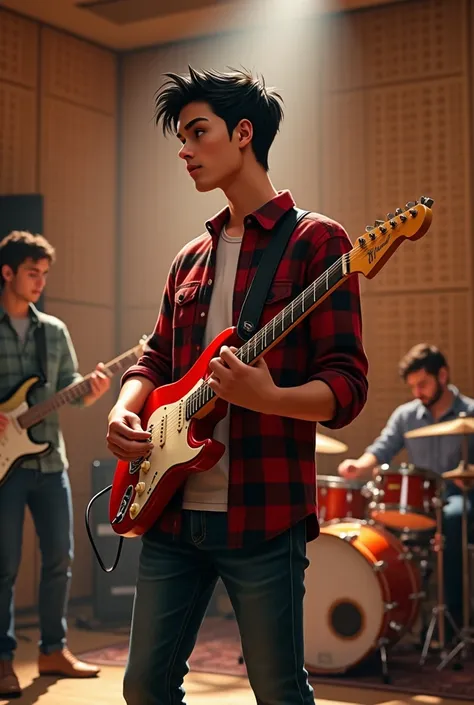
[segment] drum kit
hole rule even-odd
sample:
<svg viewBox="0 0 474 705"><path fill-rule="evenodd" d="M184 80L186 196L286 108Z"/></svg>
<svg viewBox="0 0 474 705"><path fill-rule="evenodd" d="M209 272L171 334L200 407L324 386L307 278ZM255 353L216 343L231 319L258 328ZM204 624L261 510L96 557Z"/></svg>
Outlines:
<svg viewBox="0 0 474 705"><path fill-rule="evenodd" d="M436 595L420 658L420 666L425 663L435 630L438 625L439 671L458 655L466 656L474 642L474 630L470 625L469 560L467 494L474 486L474 466L468 466L468 436L474 433L474 419L461 414L457 419L420 428L406 433L407 438L430 436L457 435L462 437L462 460L457 468L442 475L408 464L392 467L384 465L377 468L373 480L366 482L329 475L317 477L317 488L320 534L317 540L308 544L307 553L310 563L306 573L306 591L304 607L305 659L307 670L315 674L343 673L367 659L379 655L383 682L389 682L387 654L403 637L411 632L422 613L429 577L436 567ZM463 624L460 630L445 605L443 566L444 540L442 522L445 484L448 480L454 482L463 492L462 539L463 571ZM316 453L344 453L348 447L339 441L317 434ZM457 641L450 653L446 652L445 619L450 623Z"/></svg>

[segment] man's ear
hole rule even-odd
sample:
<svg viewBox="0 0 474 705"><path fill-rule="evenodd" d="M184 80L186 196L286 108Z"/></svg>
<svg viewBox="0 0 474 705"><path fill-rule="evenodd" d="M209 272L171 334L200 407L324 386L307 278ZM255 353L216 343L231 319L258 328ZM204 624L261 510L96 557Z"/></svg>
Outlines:
<svg viewBox="0 0 474 705"><path fill-rule="evenodd" d="M447 367L441 367L438 373L438 381L444 386L448 384L449 380L449 371Z"/></svg>
<svg viewBox="0 0 474 705"><path fill-rule="evenodd" d="M13 279L14 275L14 271L13 270L10 266L6 264L2 266L1 270L1 274L3 278L3 281L8 282L9 282Z"/></svg>
<svg viewBox="0 0 474 705"><path fill-rule="evenodd" d="M239 147L243 149L245 147L252 141L253 135L253 126L250 120L246 119L242 119L237 125L234 131L236 135L239 145Z"/></svg>

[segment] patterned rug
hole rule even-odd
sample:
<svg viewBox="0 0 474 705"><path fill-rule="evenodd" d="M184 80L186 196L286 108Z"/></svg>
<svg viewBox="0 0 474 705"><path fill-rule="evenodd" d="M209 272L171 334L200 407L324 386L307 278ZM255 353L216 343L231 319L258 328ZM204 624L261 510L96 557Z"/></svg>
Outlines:
<svg viewBox="0 0 474 705"><path fill-rule="evenodd" d="M474 700L474 660L472 655L465 661L463 670L456 670L451 662L441 671L435 670L440 661L436 654L430 654L424 667L419 666L420 652L412 646L399 646L389 657L389 669L390 683L383 683L379 663L367 661L361 666L343 675L310 676L311 683L316 690L318 683L332 684L427 695L468 700ZM204 622L195 648L189 662L191 671L238 676L246 676L246 666L240 663L241 649L240 639L235 621L216 617L207 617ZM128 643L124 642L116 645L82 653L80 658L102 665L125 667L128 651Z"/></svg>

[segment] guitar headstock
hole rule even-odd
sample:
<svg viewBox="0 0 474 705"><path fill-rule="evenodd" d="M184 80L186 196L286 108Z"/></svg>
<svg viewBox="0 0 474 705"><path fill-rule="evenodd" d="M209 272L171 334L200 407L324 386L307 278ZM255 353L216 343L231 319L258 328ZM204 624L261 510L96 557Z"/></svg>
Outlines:
<svg viewBox="0 0 474 705"><path fill-rule="evenodd" d="M417 240L425 234L429 228L432 220L432 211L433 199L426 197L421 197L419 201L410 202L406 204L404 212L400 207L395 212L387 214L387 221L375 221L374 226L368 226L364 235L359 237L353 248L348 254L350 265L350 272L359 272L371 280L405 239Z"/></svg>

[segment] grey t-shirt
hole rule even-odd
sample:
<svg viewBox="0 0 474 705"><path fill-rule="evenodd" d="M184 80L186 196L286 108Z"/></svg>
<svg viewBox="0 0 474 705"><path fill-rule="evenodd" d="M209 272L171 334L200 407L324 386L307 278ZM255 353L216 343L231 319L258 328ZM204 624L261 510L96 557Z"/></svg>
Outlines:
<svg viewBox="0 0 474 705"><path fill-rule="evenodd" d="M22 318L16 318L10 317L10 321L12 326L15 330L23 345L24 344L29 326L31 321L29 316Z"/></svg>
<svg viewBox="0 0 474 705"><path fill-rule="evenodd" d="M214 286L210 304L204 342L206 346L221 332L232 325L233 292L242 239L228 236L224 229L219 239L216 256L216 266ZM229 463L228 449L229 441L230 417L228 410L227 416L216 425L213 437L225 445L225 453L217 464L209 470L191 475L186 482L184 493L183 509L189 509L207 511L227 511Z"/></svg>

